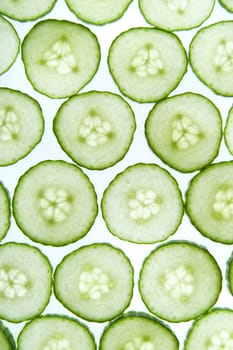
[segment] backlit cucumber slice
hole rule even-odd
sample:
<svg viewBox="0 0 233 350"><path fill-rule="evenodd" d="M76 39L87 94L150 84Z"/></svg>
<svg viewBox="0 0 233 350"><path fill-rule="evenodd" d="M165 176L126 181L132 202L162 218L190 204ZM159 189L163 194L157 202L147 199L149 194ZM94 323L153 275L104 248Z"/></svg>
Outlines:
<svg viewBox="0 0 233 350"><path fill-rule="evenodd" d="M121 250L105 243L96 243L88 246L84 246L66 256L56 268L54 278L54 289L56 297L65 307L78 316L90 321L101 322L113 319L124 311L129 304L133 294L133 269L129 260Z"/></svg>
<svg viewBox="0 0 233 350"><path fill-rule="evenodd" d="M90 23L99 25L104 24L115 21L122 16L128 7L132 0L117 0L117 2L114 0L78 0L80 1L72 0L66 0L66 2L71 11L73 11L76 15L76 16L85 21Z"/></svg>
<svg viewBox="0 0 233 350"><path fill-rule="evenodd" d="M0 349L3 350L16 350L16 347L15 342L13 336L8 328L0 321Z"/></svg>
<svg viewBox="0 0 233 350"><path fill-rule="evenodd" d="M31 321L26 324L20 333L18 339L18 350L69 350L73 349L90 350L96 350L96 347L94 339L88 328L75 319L60 315L46 315L31 320Z"/></svg>
<svg viewBox="0 0 233 350"><path fill-rule="evenodd" d="M114 178L105 191L102 200L102 211L103 217L110 232L118 237L118 238L136 243L152 243L164 240L174 233L180 224L183 216L183 203L181 194L176 180L164 169L154 164L138 164L130 166Z"/></svg>
<svg viewBox="0 0 233 350"><path fill-rule="evenodd" d="M103 169L111 166L123 158L131 144L136 126L134 114L128 103L118 95L108 92L92 91L90 92L81 94L74 96L63 104L58 111L54 120L54 131L59 143L65 152L76 162L81 165L91 169Z"/></svg>
<svg viewBox="0 0 233 350"><path fill-rule="evenodd" d="M179 39L175 34L153 28L142 28L132 28L116 37L110 48L108 58L108 63L111 74L121 92L132 99L141 102L152 102L160 100L165 97L173 90L177 87L186 71L187 67L187 60L186 53Z"/></svg>
<svg viewBox="0 0 233 350"><path fill-rule="evenodd" d="M198 229L201 234L214 241L227 244L233 244L233 165L232 161L213 164L204 169L193 178L190 184L187 192L186 205L187 212L193 225Z"/></svg>
<svg viewBox="0 0 233 350"><path fill-rule="evenodd" d="M219 0L220 4L227 10L230 12L233 12L233 0Z"/></svg>
<svg viewBox="0 0 233 350"><path fill-rule="evenodd" d="M225 143L228 149L232 156L233 154L233 105L229 111L227 119L226 124L224 131L224 135Z"/></svg>
<svg viewBox="0 0 233 350"><path fill-rule="evenodd" d="M211 101L205 97L194 93L186 93L170 97L156 104L150 112L146 122L145 129L146 137L150 147L165 163L178 170L184 172L190 172L201 168L212 162L218 153L222 135L222 122L220 113L216 106Z"/></svg>
<svg viewBox="0 0 233 350"><path fill-rule="evenodd" d="M190 29L198 26L202 24L210 15L213 9L216 0L148 0L139 0L139 6L142 13L146 20L151 24L161 28L173 31L174 30L181 30Z"/></svg>
<svg viewBox="0 0 233 350"><path fill-rule="evenodd" d="M225 96L233 96L233 21L222 21L203 28L199 30L192 40L190 46L190 62L193 70L200 80L216 93Z"/></svg>
<svg viewBox="0 0 233 350"><path fill-rule="evenodd" d="M52 286L52 268L46 256L44 256L38 248L25 244L11 242L0 245L0 318L15 323L27 320L40 314L44 309L48 303L50 298Z"/></svg>
<svg viewBox="0 0 233 350"><path fill-rule="evenodd" d="M61 98L70 96L76 93L92 79L96 72L99 64L100 56L100 48L96 37L88 28L76 23L64 20L59 20L49 19L37 23L29 32L24 39L22 46L22 57L24 64L26 73L28 78L35 90L52 98Z"/></svg>
<svg viewBox="0 0 233 350"><path fill-rule="evenodd" d="M44 120L41 108L38 102L28 95L18 91L6 88L0 88L0 162L0 166L4 166L12 164L29 154L32 150L41 140L44 130Z"/></svg>
<svg viewBox="0 0 233 350"><path fill-rule="evenodd" d="M178 340L169 328L154 318L144 313L130 312L113 321L105 328L100 340L100 345L99 350L155 350L159 349L174 350L178 350L179 346Z"/></svg>
<svg viewBox="0 0 233 350"><path fill-rule="evenodd" d="M2 240L5 236L10 226L10 216L11 212L10 207L10 201L9 196L7 191L1 182L0 183L0 240Z"/></svg>
<svg viewBox="0 0 233 350"><path fill-rule="evenodd" d="M97 214L97 206L96 195L94 188L89 179L77 166L61 161L52 161L47 160L40 163L32 167L21 176L15 190L13 200L13 212L16 222L23 232L31 239L39 243L56 246L61 246L76 241L86 235L93 223Z"/></svg>
<svg viewBox="0 0 233 350"><path fill-rule="evenodd" d="M0 17L0 53L1 51L0 60L0 75L7 71L13 64L18 56L20 44L20 40L17 33L11 23L1 16Z"/></svg>
<svg viewBox="0 0 233 350"><path fill-rule="evenodd" d="M22 21L33 20L38 18L44 15L50 11L54 5L56 1L57 0L41 0L37 1L25 0L1 0L0 5L0 13L1 13L16 20Z"/></svg>
<svg viewBox="0 0 233 350"><path fill-rule="evenodd" d="M150 312L165 320L172 322L181 322L190 320L199 316L205 312L216 303L221 289L222 281L221 270L213 257L206 249L187 241L174 241L162 245L156 248L145 260L140 273L139 284L139 289L143 300Z"/></svg>
<svg viewBox="0 0 233 350"><path fill-rule="evenodd" d="M211 311L195 321L187 335L184 350L221 350L219 349L229 350L232 348L233 340L233 311L230 309L215 309Z"/></svg>

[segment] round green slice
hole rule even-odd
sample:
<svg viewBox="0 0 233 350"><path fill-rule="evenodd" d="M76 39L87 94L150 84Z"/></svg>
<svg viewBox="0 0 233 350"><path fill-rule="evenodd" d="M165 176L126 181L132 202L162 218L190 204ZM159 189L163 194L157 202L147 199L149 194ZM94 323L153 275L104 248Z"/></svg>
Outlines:
<svg viewBox="0 0 233 350"><path fill-rule="evenodd" d="M15 323L21 322L32 318L40 314L45 308L49 301L52 289L52 268L50 263L46 256L37 248L26 244L23 244L12 242L0 245L0 318Z"/></svg>
<svg viewBox="0 0 233 350"><path fill-rule="evenodd" d="M58 111L54 120L54 131L59 143L63 149L74 161L83 166L92 169L103 169L111 166L123 158L131 144L136 126L134 114L128 103L118 95L109 92L91 91L86 93L80 94L72 97L62 105Z"/></svg>
<svg viewBox="0 0 233 350"><path fill-rule="evenodd" d="M7 191L1 182L0 183L0 240L2 240L5 236L10 226L10 214L11 216L10 201L9 196Z"/></svg>
<svg viewBox="0 0 233 350"><path fill-rule="evenodd" d="M87 22L94 24L100 25L115 21L122 16L128 7L132 0L118 0L117 2L114 0L78 0L80 1L72 0L66 0L66 2L71 11L73 11L78 18Z"/></svg>
<svg viewBox="0 0 233 350"><path fill-rule="evenodd" d="M19 91L6 88L0 88L0 150L1 148L0 157L0 166L4 166L12 164L29 154L32 150L41 140L44 130L44 119L41 108L38 102L30 96Z"/></svg>
<svg viewBox="0 0 233 350"><path fill-rule="evenodd" d="M229 111L224 131L224 135L225 143L228 149L232 156L233 154L233 106L232 106Z"/></svg>
<svg viewBox="0 0 233 350"><path fill-rule="evenodd" d="M170 97L156 104L150 112L146 121L145 130L147 140L153 152L161 158L165 163L178 170L184 172L189 172L200 169L212 162L218 153L222 135L222 122L220 113L216 106L211 101L205 97L200 95L188 92L186 93Z"/></svg>
<svg viewBox="0 0 233 350"><path fill-rule="evenodd" d="M20 40L16 31L10 22L9 22L4 18L0 15L0 50L1 54L0 59L0 75L7 71L13 64L15 61L18 55L20 46Z"/></svg>
<svg viewBox="0 0 233 350"><path fill-rule="evenodd" d="M127 168L113 179L105 191L102 200L102 211L103 217L108 228L111 233L121 239L136 243L152 243L165 240L176 231L181 222L183 214L183 203L181 193L175 179L164 169L154 164L136 164Z"/></svg>
<svg viewBox="0 0 233 350"><path fill-rule="evenodd" d="M185 343L184 350L218 350L223 349L229 350L232 348L233 340L233 311L230 309L218 308L220 309L214 309L197 320L193 324L187 336Z"/></svg>
<svg viewBox="0 0 233 350"><path fill-rule="evenodd" d="M198 230L201 234L214 241L227 244L233 244L233 161L227 161L214 164L204 169L193 178L190 184L187 192L186 205L187 212L190 218L192 223Z"/></svg>
<svg viewBox="0 0 233 350"><path fill-rule="evenodd" d="M173 241L157 247L154 251L153 250L145 260L141 269L139 281L139 288L143 301L150 312L167 321L174 322L184 322L196 318L205 312L216 303L221 290L222 282L221 270L214 258L206 249L188 241Z"/></svg>
<svg viewBox="0 0 233 350"><path fill-rule="evenodd" d="M166 31L153 28L142 28L132 28L122 33L114 39L109 50L108 61L109 68L113 78L121 92L130 98L139 102L154 102L162 99L177 87L186 71L187 67L187 60L186 53L179 38L174 34Z"/></svg>
<svg viewBox="0 0 233 350"><path fill-rule="evenodd" d="M219 0L220 4L227 10L230 12L233 12L233 0Z"/></svg>
<svg viewBox="0 0 233 350"><path fill-rule="evenodd" d="M96 347L94 339L88 328L77 320L66 316L54 314L56 315L47 315L38 317L33 319L24 326L19 335L18 340L18 350L64 350L77 349L79 348L83 350L96 350Z"/></svg>
<svg viewBox="0 0 233 350"><path fill-rule="evenodd" d="M154 350L159 349L174 350L178 350L179 344L177 339L170 329L156 319L145 313L139 312L140 313L133 312L129 312L111 322L106 327L101 337L99 350L132 350L140 349L138 350Z"/></svg>
<svg viewBox="0 0 233 350"><path fill-rule="evenodd" d="M200 80L217 94L225 96L233 96L233 21L222 21L210 25L199 30L192 40L190 46L190 63L194 72Z"/></svg>
<svg viewBox="0 0 233 350"><path fill-rule="evenodd" d="M86 246L83 246L64 257L60 264L56 268L54 276L54 291L57 298L65 307L78 316L90 321L99 322L104 322L112 319L119 315L128 307L133 294L133 287L134 283L133 276L133 268L129 260L123 252L123 251L108 244L102 243L97 243Z"/></svg>
<svg viewBox="0 0 233 350"><path fill-rule="evenodd" d="M215 0L151 0L139 0L139 6L142 13L146 20L151 24L157 27L172 31L176 30L180 30L191 29L200 25L209 17L214 7Z"/></svg>
<svg viewBox="0 0 233 350"><path fill-rule="evenodd" d="M29 32L24 39L22 46L22 57L26 73L28 78L35 90L52 98L62 98L70 96L76 93L88 83L93 77L97 71L100 59L100 48L96 36L86 27L76 23L65 20L48 19L37 23Z"/></svg>
<svg viewBox="0 0 233 350"><path fill-rule="evenodd" d="M57 0L41 0L37 1L25 0L1 0L0 5L0 13L1 13L13 19L21 21L34 20L42 16L51 11L56 1Z"/></svg>
<svg viewBox="0 0 233 350"><path fill-rule="evenodd" d="M97 203L95 190L88 177L76 166L63 161L56 161L48 160L35 165L23 174L19 180L14 193L13 202L13 212L16 222L25 235L37 242L44 244L55 246L61 246L76 241L86 235L94 222L97 214Z"/></svg>
<svg viewBox="0 0 233 350"><path fill-rule="evenodd" d="M13 336L8 328L0 321L0 349L3 350L16 350L16 347L15 342Z"/></svg>

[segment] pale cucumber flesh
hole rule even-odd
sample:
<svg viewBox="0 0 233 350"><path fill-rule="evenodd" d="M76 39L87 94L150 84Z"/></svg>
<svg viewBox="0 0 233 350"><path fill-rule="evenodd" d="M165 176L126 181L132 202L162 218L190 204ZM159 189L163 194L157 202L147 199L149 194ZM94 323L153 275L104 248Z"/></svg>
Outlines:
<svg viewBox="0 0 233 350"><path fill-rule="evenodd" d="M18 56L20 44L20 40L17 33L11 23L9 22L4 18L0 16L0 52L4 52L5 53L1 55L0 60L0 75L7 71L13 64Z"/></svg>

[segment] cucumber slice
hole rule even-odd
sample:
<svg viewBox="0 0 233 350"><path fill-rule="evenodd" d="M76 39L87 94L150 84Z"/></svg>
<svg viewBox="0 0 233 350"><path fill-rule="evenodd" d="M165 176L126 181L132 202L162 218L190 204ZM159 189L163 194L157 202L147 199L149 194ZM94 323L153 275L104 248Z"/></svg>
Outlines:
<svg viewBox="0 0 233 350"><path fill-rule="evenodd" d="M221 349L228 350L232 349L233 337L232 335L233 331L233 311L229 309L225 309L215 309L205 315L196 321L194 323L191 328L186 340L184 350L219 350Z"/></svg>
<svg viewBox="0 0 233 350"><path fill-rule="evenodd" d="M181 222L183 214L183 203L181 193L175 179L164 169L154 164L136 164L127 168L121 173L114 178L105 191L102 200L102 211L103 217L108 228L111 233L121 239L136 243L152 243L164 240L174 233L177 229Z"/></svg>
<svg viewBox="0 0 233 350"><path fill-rule="evenodd" d="M30 96L19 91L6 88L0 88L0 150L1 148L0 157L0 166L6 166L15 163L30 153L35 146L40 142L44 131L44 120L41 108L38 102Z"/></svg>
<svg viewBox="0 0 233 350"><path fill-rule="evenodd" d="M88 83L93 77L97 71L100 59L100 48L97 38L88 28L76 23L64 20L59 20L49 19L37 23L29 32L24 39L22 45L22 57L27 77L35 89L39 92L52 98L62 98L70 96L76 93Z"/></svg>
<svg viewBox="0 0 233 350"><path fill-rule="evenodd" d="M224 131L224 137L225 143L228 149L232 156L233 154L233 105L229 111Z"/></svg>
<svg viewBox="0 0 233 350"><path fill-rule="evenodd" d="M21 322L36 316L42 312L48 303L50 298L52 286L52 268L48 259L38 248L25 244L21 244L13 242L11 242L0 245L0 318L12 322Z"/></svg>
<svg viewBox="0 0 233 350"><path fill-rule="evenodd" d="M54 276L54 291L57 298L65 307L78 316L90 321L103 322L112 319L124 311L128 306L133 294L133 269L129 260L121 250L108 244L100 243L96 243L88 246L84 246L66 256L56 268Z"/></svg>
<svg viewBox="0 0 233 350"><path fill-rule="evenodd" d="M130 106L121 96L109 92L92 91L74 96L63 104L58 111L54 120L54 131L60 145L65 152L76 162L81 165L90 169L103 169L113 165L124 157L131 144L136 126L134 114Z"/></svg>
<svg viewBox="0 0 233 350"><path fill-rule="evenodd" d="M143 15L147 22L157 27L172 31L177 30L182 30L191 29L200 25L209 17L214 7L215 0L150 0L139 0L139 7Z"/></svg>
<svg viewBox="0 0 233 350"><path fill-rule="evenodd" d="M211 163L218 154L222 136L222 122L220 113L216 106L206 97L190 92L170 97L155 105L148 115L145 126L145 131L147 140L153 152L161 158L166 163L172 167L182 172L190 172L201 168Z"/></svg>
<svg viewBox="0 0 233 350"><path fill-rule="evenodd" d="M219 0L220 4L227 10L230 12L233 12L233 0Z"/></svg>
<svg viewBox="0 0 233 350"><path fill-rule="evenodd" d="M7 71L13 64L15 61L18 55L20 46L20 40L16 31L10 22L9 22L4 18L0 15L0 52L5 53L0 55L0 75Z"/></svg>
<svg viewBox="0 0 233 350"><path fill-rule="evenodd" d="M191 320L199 316L215 304L221 290L222 279L221 272L213 256L206 249L188 241L174 241L162 245L156 248L145 260L141 269L139 281L139 288L143 301L150 312L165 320L172 322L179 322Z"/></svg>
<svg viewBox="0 0 233 350"><path fill-rule="evenodd" d="M97 202L95 190L88 177L76 166L63 161L55 161L50 160L43 161L32 167L21 176L15 190L13 200L13 213L17 224L23 232L27 236L34 241L47 245L60 246L74 242L86 235L94 222L97 214Z"/></svg>
<svg viewBox="0 0 233 350"><path fill-rule="evenodd" d="M10 226L10 217L11 213L10 204L10 200L9 195L7 191L1 182L0 183L0 240L2 240L5 236Z"/></svg>
<svg viewBox="0 0 233 350"><path fill-rule="evenodd" d="M13 336L7 327L0 321L0 349L3 350L16 350L15 342Z"/></svg>
<svg viewBox="0 0 233 350"><path fill-rule="evenodd" d="M194 72L200 80L217 94L225 96L233 96L233 21L224 21L215 23L198 31L192 40L190 46L190 63Z"/></svg>
<svg viewBox="0 0 233 350"><path fill-rule="evenodd" d="M227 262L227 268L226 275L228 284L228 288L229 288L231 294L233 295L233 256L232 254L230 258Z"/></svg>
<svg viewBox="0 0 233 350"><path fill-rule="evenodd" d="M0 13L16 20L23 21L27 21L34 20L46 14L51 11L56 1L57 0L42 0L38 1L24 0L1 0L0 7Z"/></svg>
<svg viewBox="0 0 233 350"><path fill-rule="evenodd" d="M18 340L18 346L17 350L69 350L74 349L91 350L95 350L96 347L94 339L88 328L78 321L78 320L59 315L46 315L34 319L26 324L19 335Z"/></svg>
<svg viewBox="0 0 233 350"><path fill-rule="evenodd" d="M114 39L109 50L108 61L109 69L112 76L121 92L133 100L140 102L154 102L162 99L168 95L171 91L175 89L180 82L187 69L187 60L186 53L179 38L175 34L153 28L145 28L132 28L122 33Z"/></svg>
<svg viewBox="0 0 233 350"><path fill-rule="evenodd" d="M233 244L233 212L232 208L233 198L233 164L232 160L227 162L222 162L211 165L203 170L192 179L187 192L186 205L187 212L193 225L197 228L202 235L214 241L227 244Z"/></svg>
<svg viewBox="0 0 233 350"><path fill-rule="evenodd" d="M162 349L171 350L179 350L179 345L178 340L171 330L159 321L152 317L144 313L136 313L131 312L120 317L112 322L105 328L100 340L100 345L99 350L164 350Z"/></svg>
<svg viewBox="0 0 233 350"><path fill-rule="evenodd" d="M70 10L74 12L77 17L89 23L100 25L109 23L114 21L120 18L124 13L127 9L132 0L118 0L117 2L114 0L78 0L80 1L72 0L65 0Z"/></svg>

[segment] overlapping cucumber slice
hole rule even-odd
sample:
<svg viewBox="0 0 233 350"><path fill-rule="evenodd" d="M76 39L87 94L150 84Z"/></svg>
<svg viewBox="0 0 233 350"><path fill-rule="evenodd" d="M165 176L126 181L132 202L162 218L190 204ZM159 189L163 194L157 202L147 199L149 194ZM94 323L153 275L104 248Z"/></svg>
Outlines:
<svg viewBox="0 0 233 350"><path fill-rule="evenodd" d="M134 114L129 104L120 96L109 92L97 91L92 91L74 96L63 104L58 111L54 120L54 131L59 143L66 153L76 162L81 165L91 169L103 169L111 166L123 158L128 150L133 138L134 132L136 127Z"/></svg>
<svg viewBox="0 0 233 350"><path fill-rule="evenodd" d="M48 160L39 163L32 167L21 176L15 190L13 200L13 212L16 222L23 232L31 239L46 245L61 246L76 241L86 235L93 224L97 214L97 205L96 194L93 186L88 177L76 166L63 161L57 161Z"/></svg>
<svg viewBox="0 0 233 350"><path fill-rule="evenodd" d="M0 150L1 148L0 157L0 166L4 166L12 164L29 154L32 150L41 140L44 130L44 119L41 108L38 102L30 96L19 91L7 88L0 88Z"/></svg>
<svg viewBox="0 0 233 350"><path fill-rule="evenodd" d="M179 344L175 334L167 327L159 321L145 313L139 312L130 312L123 315L107 325L101 337L99 350L148 350L162 349L171 350L178 350Z"/></svg>
<svg viewBox="0 0 233 350"><path fill-rule="evenodd" d="M0 348L3 350L16 350L16 347L15 342L13 336L8 328L0 321Z"/></svg>
<svg viewBox="0 0 233 350"><path fill-rule="evenodd" d="M0 183L0 240L2 240L5 236L10 226L10 217L11 213L10 204L10 200L9 195L7 191L1 182Z"/></svg>
<svg viewBox="0 0 233 350"><path fill-rule="evenodd" d="M1 0L0 5L0 13L1 13L16 20L23 21L35 20L36 19L42 16L51 11L56 1L57 0L41 0L37 1L25 0Z"/></svg>
<svg viewBox="0 0 233 350"><path fill-rule="evenodd" d="M222 281L221 271L217 263L214 258L206 249L188 241L174 241L164 244L156 248L145 260L141 269L139 283L139 289L143 300L150 312L163 319L172 322L178 322L187 321L195 318L204 313L215 304L221 291Z"/></svg>
<svg viewBox="0 0 233 350"><path fill-rule="evenodd" d="M146 20L151 24L157 27L172 31L176 30L180 30L191 29L200 25L209 17L214 7L215 1L213 0L157 0L139 0L139 6L142 13Z"/></svg>
<svg viewBox="0 0 233 350"><path fill-rule="evenodd" d="M155 105L150 112L146 121L145 130L146 137L150 147L165 163L178 170L184 172L189 172L200 169L212 162L218 153L222 137L222 121L220 112L216 106L206 97L192 93L183 93L185 94L176 95L168 98Z"/></svg>
<svg viewBox="0 0 233 350"><path fill-rule="evenodd" d="M90 23L100 25L115 21L122 16L128 7L132 0L118 0L117 2L114 0L78 0L80 1L72 0L65 0L68 6L76 15L80 19Z"/></svg>
<svg viewBox="0 0 233 350"><path fill-rule="evenodd" d="M216 93L225 96L233 96L233 21L222 21L210 25L199 30L192 40L190 46L190 62L193 70L200 80Z"/></svg>
<svg viewBox="0 0 233 350"><path fill-rule="evenodd" d="M24 321L39 315L45 308L49 301L52 289L52 268L50 263L46 256L37 248L26 244L22 244L13 242L11 242L0 245L0 318L15 323Z"/></svg>
<svg viewBox="0 0 233 350"><path fill-rule="evenodd" d="M232 106L229 111L224 131L224 135L225 143L228 149L232 156L233 154L233 106Z"/></svg>
<svg viewBox="0 0 233 350"><path fill-rule="evenodd" d="M70 350L79 348L83 350L96 350L94 338L87 327L77 320L66 316L54 314L56 315L47 315L35 318L26 324L21 331L18 338L18 350Z"/></svg>
<svg viewBox="0 0 233 350"><path fill-rule="evenodd" d="M78 316L90 321L98 322L102 322L113 319L124 311L128 306L133 294L133 269L129 260L122 250L105 243L95 243L87 246L83 246L67 255L56 268L54 278L54 289L56 297L64 306Z"/></svg>
<svg viewBox="0 0 233 350"><path fill-rule="evenodd" d="M22 57L24 64L26 73L28 78L35 90L52 98L62 98L70 96L76 93L90 81L97 71L100 59L100 47L96 36L86 27L74 22L63 20L48 19L37 23L28 33L24 39L22 46Z"/></svg>
<svg viewBox="0 0 233 350"><path fill-rule="evenodd" d="M175 179L164 169L155 164L148 164L140 163L129 167L114 178L105 191L102 200L102 211L103 217L108 228L111 233L121 239L136 243L152 243L165 240L176 231L181 222L183 214L183 203L181 193Z"/></svg>
<svg viewBox="0 0 233 350"><path fill-rule="evenodd" d="M193 178L190 184L187 192L186 205L187 212L193 224L201 234L214 241L227 244L233 244L233 162L230 161L213 164L204 169Z"/></svg>
<svg viewBox="0 0 233 350"><path fill-rule="evenodd" d="M175 89L182 79L187 69L187 60L186 53L179 38L174 34L166 31L153 28L147 28L141 27L139 28L132 28L122 33L114 39L109 50L108 61L109 68L112 75L121 92L132 99L141 102L154 102L162 99Z"/></svg>
<svg viewBox="0 0 233 350"><path fill-rule="evenodd" d="M1 16L0 17L0 52L2 53L0 57L0 75L7 71L13 64L15 61L18 55L20 46L20 40L18 35L16 31L11 23Z"/></svg>

